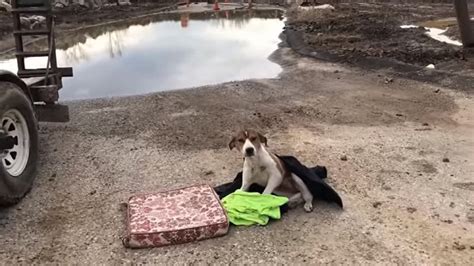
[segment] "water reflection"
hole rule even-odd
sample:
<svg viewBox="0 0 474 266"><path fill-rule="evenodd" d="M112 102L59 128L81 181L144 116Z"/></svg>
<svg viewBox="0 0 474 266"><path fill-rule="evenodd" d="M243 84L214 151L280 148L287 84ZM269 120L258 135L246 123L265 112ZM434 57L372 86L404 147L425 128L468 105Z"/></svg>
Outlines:
<svg viewBox="0 0 474 266"><path fill-rule="evenodd" d="M277 47L279 41L278 36L283 26L280 13L276 11L262 11L256 12L240 11L229 11L225 12L200 14L170 14L138 19L134 21L85 30L73 35L58 36L58 65L63 66L74 66L74 78L64 78L64 88L61 92L61 100L133 95L158 91L191 87L242 79L275 77L282 70L277 64L270 62L267 58ZM28 58L27 67L37 68L46 66L46 60L38 58ZM0 68L16 71L16 61L12 59L0 61ZM37 42L35 49L41 48L44 44Z"/></svg>

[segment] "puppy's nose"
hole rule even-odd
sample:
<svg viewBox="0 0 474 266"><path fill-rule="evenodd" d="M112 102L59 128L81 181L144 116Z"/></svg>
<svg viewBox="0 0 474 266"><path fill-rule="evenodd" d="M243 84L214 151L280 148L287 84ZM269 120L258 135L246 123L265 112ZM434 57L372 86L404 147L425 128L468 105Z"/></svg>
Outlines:
<svg viewBox="0 0 474 266"><path fill-rule="evenodd" d="M250 147L248 149L247 147L245 151L247 156L251 156L254 155L254 148Z"/></svg>

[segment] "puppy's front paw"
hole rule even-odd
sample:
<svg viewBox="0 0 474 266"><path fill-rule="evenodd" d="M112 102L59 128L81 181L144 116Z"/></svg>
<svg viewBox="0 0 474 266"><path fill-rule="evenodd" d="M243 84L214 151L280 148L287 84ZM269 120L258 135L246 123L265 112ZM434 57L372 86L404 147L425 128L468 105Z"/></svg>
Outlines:
<svg viewBox="0 0 474 266"><path fill-rule="evenodd" d="M313 208L313 206L311 202L306 202L304 205L304 210L309 213L310 212L312 212Z"/></svg>

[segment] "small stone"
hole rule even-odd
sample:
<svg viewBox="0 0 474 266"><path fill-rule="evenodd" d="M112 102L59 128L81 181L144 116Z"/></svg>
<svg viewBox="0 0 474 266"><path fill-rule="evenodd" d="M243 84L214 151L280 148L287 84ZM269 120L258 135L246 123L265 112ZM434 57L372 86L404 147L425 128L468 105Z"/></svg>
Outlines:
<svg viewBox="0 0 474 266"><path fill-rule="evenodd" d="M382 202L376 201L378 202L375 202L372 204L374 208L377 208L382 205Z"/></svg>
<svg viewBox="0 0 474 266"><path fill-rule="evenodd" d="M391 187L387 185L383 185L382 188L384 190L388 190L386 191L391 190Z"/></svg>
<svg viewBox="0 0 474 266"><path fill-rule="evenodd" d="M466 249L466 246L462 244L457 243L459 242L454 242L453 248L461 251Z"/></svg>
<svg viewBox="0 0 474 266"><path fill-rule="evenodd" d="M321 249L324 250L328 250L328 246L324 245L321 245Z"/></svg>
<svg viewBox="0 0 474 266"><path fill-rule="evenodd" d="M442 220L442 222L450 224L454 223L453 222L453 221L449 219L445 219L447 220Z"/></svg>
<svg viewBox="0 0 474 266"><path fill-rule="evenodd" d="M392 83L393 82L393 78L390 78L386 77L384 82L386 83L384 84Z"/></svg>
<svg viewBox="0 0 474 266"><path fill-rule="evenodd" d="M126 211L128 207L128 203L124 202L123 202L119 204L119 210L122 211Z"/></svg>
<svg viewBox="0 0 474 266"><path fill-rule="evenodd" d="M429 124L425 122L426 123L421 124L424 126L429 126Z"/></svg>
<svg viewBox="0 0 474 266"><path fill-rule="evenodd" d="M400 117L404 115L403 114L397 113L396 112L396 116Z"/></svg>
<svg viewBox="0 0 474 266"><path fill-rule="evenodd" d="M451 161L448 159L450 158L443 158L443 160L442 161L446 163Z"/></svg>
<svg viewBox="0 0 474 266"><path fill-rule="evenodd" d="M342 155L340 158L340 160L345 161L349 160L348 159L346 155Z"/></svg>
<svg viewBox="0 0 474 266"><path fill-rule="evenodd" d="M334 70L334 73L339 73L339 70Z"/></svg>
<svg viewBox="0 0 474 266"><path fill-rule="evenodd" d="M407 207L407 211L410 213L413 213L417 211L417 209L412 207Z"/></svg>
<svg viewBox="0 0 474 266"><path fill-rule="evenodd" d="M54 178L58 175L55 173L54 173L50 176L53 178Z"/></svg>
<svg viewBox="0 0 474 266"><path fill-rule="evenodd" d="M89 195L93 195L96 194L96 190L92 190L89 194Z"/></svg>
<svg viewBox="0 0 474 266"><path fill-rule="evenodd" d="M207 171L203 174L206 176L214 174L215 173L211 170Z"/></svg>
<svg viewBox="0 0 474 266"><path fill-rule="evenodd" d="M391 195L386 198L388 198L393 200L397 198L396 197L392 195Z"/></svg>
<svg viewBox="0 0 474 266"><path fill-rule="evenodd" d="M434 93L439 93L440 91L440 89L436 89L435 91L434 89Z"/></svg>
<svg viewBox="0 0 474 266"><path fill-rule="evenodd" d="M449 205L449 207L454 208L455 207L455 203L453 202L452 201Z"/></svg>

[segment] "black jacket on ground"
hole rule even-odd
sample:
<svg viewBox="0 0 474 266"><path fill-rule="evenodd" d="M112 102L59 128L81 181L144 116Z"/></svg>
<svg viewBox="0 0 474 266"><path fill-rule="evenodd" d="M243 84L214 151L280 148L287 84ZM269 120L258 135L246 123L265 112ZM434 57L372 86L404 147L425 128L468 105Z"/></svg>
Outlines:
<svg viewBox="0 0 474 266"><path fill-rule="evenodd" d="M282 161L290 172L301 178L313 195L314 198L320 199L330 203L335 203L343 209L343 203L337 192L323 180L327 177L327 169L323 166L317 166L310 169L301 163L293 156L278 156ZM239 172L232 182L220 185L214 188L214 189L221 199L237 190L241 188L242 182L242 172ZM250 192L256 192L263 193L264 187L256 184L252 184L249 189ZM281 211L284 212L287 210L287 205L281 206Z"/></svg>

